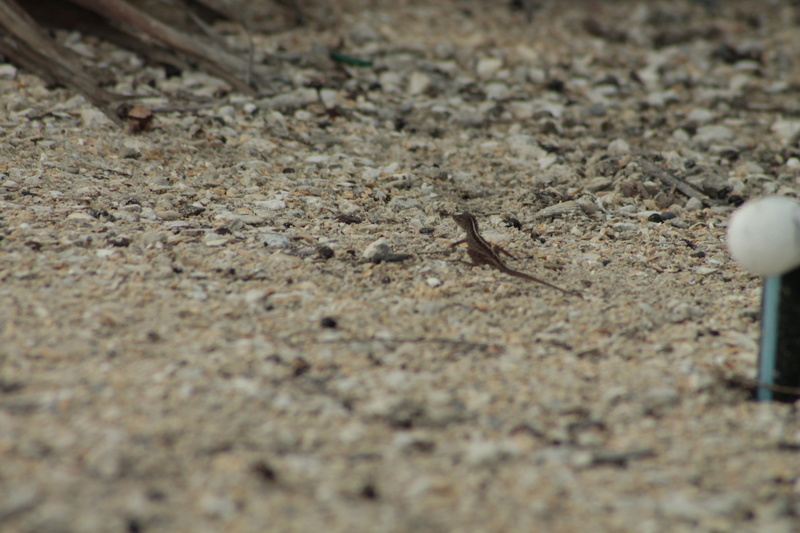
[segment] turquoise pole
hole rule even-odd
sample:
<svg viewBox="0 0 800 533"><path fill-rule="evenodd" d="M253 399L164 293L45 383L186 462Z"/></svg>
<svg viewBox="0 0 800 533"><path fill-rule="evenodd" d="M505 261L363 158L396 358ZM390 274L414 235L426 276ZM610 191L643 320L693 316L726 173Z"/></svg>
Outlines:
<svg viewBox="0 0 800 533"><path fill-rule="evenodd" d="M774 384L778 335L778 313L780 302L781 282L781 276L770 276L765 278L762 296L761 341L759 360L759 382L770 386ZM758 401L767 402L772 401L772 391L767 387L758 387L757 396Z"/></svg>

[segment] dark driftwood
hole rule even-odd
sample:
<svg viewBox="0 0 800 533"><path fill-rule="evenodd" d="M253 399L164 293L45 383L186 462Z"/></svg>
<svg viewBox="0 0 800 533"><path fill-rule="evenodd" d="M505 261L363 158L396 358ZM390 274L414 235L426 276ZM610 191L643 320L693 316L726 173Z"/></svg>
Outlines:
<svg viewBox="0 0 800 533"><path fill-rule="evenodd" d="M102 88L103 79L84 65L78 55L57 43L45 29L49 27L64 27L92 34L140 54L150 61L173 65L181 69L190 68L184 57L192 60L201 68L223 79L236 89L247 94L255 94L255 85L261 81L253 78L249 56L241 57L225 50L219 39L212 43L181 31L155 18L124 0L30 0L20 3L16 0L0 0L0 52L12 62L52 83L61 84L82 94L115 122L122 123L114 110L126 96L113 93ZM199 0L208 8L235 18L235 8L220 0Z"/></svg>
<svg viewBox="0 0 800 533"><path fill-rule="evenodd" d="M30 15L13 0L0 0L0 23L5 33L0 41L0 52L23 67L43 77L46 81L60 83L81 93L96 106L101 109L114 121L121 124L121 120L113 113L110 104L121 97L99 87L93 76L86 71L75 53L65 48L49 37Z"/></svg>
<svg viewBox="0 0 800 533"><path fill-rule="evenodd" d="M170 65L181 70L187 70L191 68L187 62L173 51L155 43L143 41L131 33L132 28L120 27L115 27L106 18L68 1L64 1L59 4L57 9L53 9L52 0L27 0L25 5L27 10L39 24L52 28L61 28L69 30L76 30L84 34L91 35L112 43L123 49L127 49L141 56L151 63Z"/></svg>
<svg viewBox="0 0 800 533"><path fill-rule="evenodd" d="M229 82L239 91L252 95L256 91L241 79L246 73L248 68L247 63L239 57L216 48L175 29L122 0L73 0L71 1L102 16L120 23L128 24L140 31L160 41L171 48L185 54L198 62L203 68Z"/></svg>

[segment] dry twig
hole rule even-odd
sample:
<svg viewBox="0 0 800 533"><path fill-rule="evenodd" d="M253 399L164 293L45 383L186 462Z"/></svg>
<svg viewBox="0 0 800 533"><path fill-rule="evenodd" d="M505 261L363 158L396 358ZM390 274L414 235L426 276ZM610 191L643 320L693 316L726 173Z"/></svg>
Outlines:
<svg viewBox="0 0 800 533"><path fill-rule="evenodd" d="M697 199L707 206L717 205L721 202L716 201L689 184L673 175L670 171L660 165L655 164L641 157L640 164L644 171L649 174L656 177L665 184L674 188L688 197Z"/></svg>

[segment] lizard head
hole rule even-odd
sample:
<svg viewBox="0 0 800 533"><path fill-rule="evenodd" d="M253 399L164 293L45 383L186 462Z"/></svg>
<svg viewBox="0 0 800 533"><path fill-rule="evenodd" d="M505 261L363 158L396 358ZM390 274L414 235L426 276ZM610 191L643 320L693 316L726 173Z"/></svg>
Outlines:
<svg viewBox="0 0 800 533"><path fill-rule="evenodd" d="M453 214L452 217L458 226L467 231L471 228L475 229L477 232L478 226L477 221L472 213L465 212L458 214Z"/></svg>

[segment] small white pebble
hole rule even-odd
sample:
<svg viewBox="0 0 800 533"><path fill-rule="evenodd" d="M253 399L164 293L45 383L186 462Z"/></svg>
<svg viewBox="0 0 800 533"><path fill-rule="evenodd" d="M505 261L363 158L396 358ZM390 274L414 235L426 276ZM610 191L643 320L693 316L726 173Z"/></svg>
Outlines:
<svg viewBox="0 0 800 533"><path fill-rule="evenodd" d="M95 220L92 216L87 213L83 211L74 211L67 216L67 219L76 220L91 222Z"/></svg>
<svg viewBox="0 0 800 533"><path fill-rule="evenodd" d="M614 231L622 233L629 232L634 232L638 230L638 226L636 224L628 223L616 223L612 225Z"/></svg>
<svg viewBox="0 0 800 533"><path fill-rule="evenodd" d="M291 247L291 237L284 234L276 233L261 233L261 239L264 245L271 248L278 248L287 249Z"/></svg>
<svg viewBox="0 0 800 533"><path fill-rule="evenodd" d="M477 63L476 68L476 72L480 78L487 79L492 77L503 67L503 61L498 58L482 58Z"/></svg>
<svg viewBox="0 0 800 533"><path fill-rule="evenodd" d="M225 105L220 107L218 111L218 115L224 119L230 119L234 118L236 114L236 110L233 106L229 105Z"/></svg>
<svg viewBox="0 0 800 533"><path fill-rule="evenodd" d="M694 122L700 124L705 124L710 123L713 119L713 115L710 110L703 108L696 108L691 110L687 116L687 121Z"/></svg>
<svg viewBox="0 0 800 533"><path fill-rule="evenodd" d="M612 141L609 144L607 149L610 155L615 156L620 156L628 154L630 151L630 145L623 139L619 138Z"/></svg>
<svg viewBox="0 0 800 533"><path fill-rule="evenodd" d="M381 238L367 246L362 255L366 259L375 261L376 260L381 260L391 254L391 248L387 239Z"/></svg>
<svg viewBox="0 0 800 533"><path fill-rule="evenodd" d="M437 278L431 277L426 279L426 283L429 287L434 288L441 286L443 282Z"/></svg>
<svg viewBox="0 0 800 533"><path fill-rule="evenodd" d="M204 244L209 247L218 247L223 246L228 243L230 239L228 237L212 234L204 237Z"/></svg>
<svg viewBox="0 0 800 533"><path fill-rule="evenodd" d="M695 211L703 209L703 203L698 199L693 197L689 198L685 205L685 209L688 211Z"/></svg>
<svg viewBox="0 0 800 533"><path fill-rule="evenodd" d="M253 204L258 207L271 210L281 210L286 208L286 204L284 201L276 199L272 199L270 200L258 201L254 201Z"/></svg>
<svg viewBox="0 0 800 533"><path fill-rule="evenodd" d="M17 73L17 69L12 65L7 63L5 64L0 64L0 79L12 79L16 77Z"/></svg>
<svg viewBox="0 0 800 533"><path fill-rule="evenodd" d="M100 110L93 108L85 108L80 111L80 115L84 126L88 128L98 128L104 125L111 124L111 120Z"/></svg>
<svg viewBox="0 0 800 533"><path fill-rule="evenodd" d="M408 93L411 95L418 95L422 94L430 87L431 81L427 75L418 71L416 71L411 74L408 85Z"/></svg>

